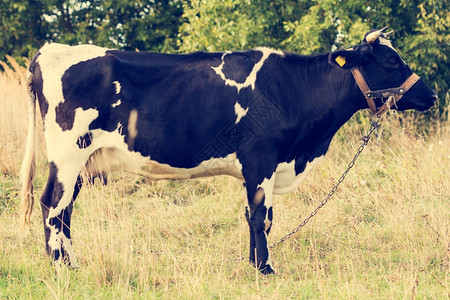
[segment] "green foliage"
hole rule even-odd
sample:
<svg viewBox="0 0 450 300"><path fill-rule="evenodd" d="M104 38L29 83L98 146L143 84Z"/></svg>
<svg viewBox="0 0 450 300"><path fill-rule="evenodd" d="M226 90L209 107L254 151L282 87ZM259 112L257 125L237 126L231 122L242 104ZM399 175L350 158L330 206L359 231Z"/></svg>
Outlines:
<svg viewBox="0 0 450 300"><path fill-rule="evenodd" d="M173 51L181 13L181 6L173 1L146 1L102 0L93 0L88 4L78 1L63 1L57 0L52 4L46 19L57 21L51 22L51 32L52 40L69 44L86 43L91 43L103 46L131 50Z"/></svg>
<svg viewBox="0 0 450 300"><path fill-rule="evenodd" d="M325 0L320 0L316 2L311 2L311 5L299 19L293 22L285 22L285 30L291 34L289 38L283 41L283 45L292 50L307 54L314 52L320 52L329 51L334 43L337 31L334 25L335 21L333 16L333 12L331 8L333 1Z"/></svg>
<svg viewBox="0 0 450 300"><path fill-rule="evenodd" d="M448 84L449 72L448 61L449 21L450 17L447 2L443 0L415 1L404 0L376 1L354 0L350 1L334 0L290 1L269 1L248 0L244 1L232 0L221 1L217 0L199 0L193 1L183 0L183 15L185 22L179 27L178 51L183 52L202 50L211 51L249 48L263 45L306 54L327 51L359 44L365 32L388 25L396 32L391 39L401 55L424 80L437 91L440 98L440 105L436 114L442 118L448 104Z"/></svg>
<svg viewBox="0 0 450 300"><path fill-rule="evenodd" d="M12 182L8 180L9 178L6 177L6 180L4 180L3 175L1 179L0 177L0 215L5 212L13 212L15 208L16 204L15 198L17 197L17 193L14 186Z"/></svg>
<svg viewBox="0 0 450 300"><path fill-rule="evenodd" d="M376 0L368 2L364 0L272 0L145 0L137 1L115 0L93 0L89 1L71 0L0 0L0 59L8 54L23 62L22 57L31 57L44 42L51 41L73 44L88 43L128 50L176 52L235 50L266 46L307 54L349 47L360 42L364 33L371 29L388 26L396 31L391 40L401 55L428 84L437 90L441 100L439 115L441 116L448 105L448 78L450 78L448 58L450 13L447 0Z"/></svg>
<svg viewBox="0 0 450 300"><path fill-rule="evenodd" d="M448 56L450 36L449 28L450 22L450 13L445 4L448 1L430 0L418 5L420 11L417 15L417 23L413 30L413 34L407 35L404 39L402 50L408 57L408 61L412 68L418 71L427 82L434 82L438 92L443 92L448 91L448 81L450 77Z"/></svg>
<svg viewBox="0 0 450 300"><path fill-rule="evenodd" d="M448 200L450 196L450 174L448 152L450 145L450 131L438 129L425 140L416 136L412 130L415 119L405 120L401 126L397 116L391 115L384 124L380 147L371 141L336 194L310 223L285 242L270 252L277 272L277 276L262 276L246 261L230 261L248 254L248 225L244 215L243 191L242 182L226 177L205 178L183 182L162 181L150 183L121 173L111 176L109 185L86 185L82 189L73 212L72 232L74 248L79 261L79 269L73 270L64 266L57 272L45 253L41 211L36 203L30 229L23 230L16 211L7 209L0 212L0 299L254 299L410 299L445 299L448 295ZM361 126L348 122L334 140L324 161L311 172L296 192L274 197L274 225L269 236L271 244L282 237L314 210L351 159L361 140ZM15 177L0 176L0 196L3 188L7 189L15 208L19 203ZM41 167L36 176L40 182L45 182L45 173ZM441 122L441 129L448 128L448 123ZM35 189L39 195L43 190L43 186ZM39 155L42 165L45 160L44 155ZM23 96L18 101L27 101Z"/></svg>
<svg viewBox="0 0 450 300"><path fill-rule="evenodd" d="M70 44L89 43L109 47L131 50L147 50L173 52L176 47L176 39L181 20L182 9L180 2L175 0L151 0L137 1L115 0L93 0L89 1L67 0L36 0L32 1L18 0L13 1L5 0L0 0L0 23L3 27L0 33L0 59L7 53L15 58L30 57L46 42L58 42Z"/></svg>
<svg viewBox="0 0 450 300"><path fill-rule="evenodd" d="M43 7L41 1L16 0L12 1L8 0L0 0L0 59L4 60L5 53L10 55L23 62L23 57L28 57L32 56L40 43L45 40L48 29L45 23L41 19Z"/></svg>
<svg viewBox="0 0 450 300"><path fill-rule="evenodd" d="M246 0L242 1L238 0L197 0L193 1L183 0L183 17L187 21L180 26L178 44L180 52L187 52L199 50L211 51L250 48L265 45L263 46L279 47L281 42L287 35L283 28L283 21L287 19L293 19L293 15L296 11L295 6L296 1L280 1Z"/></svg>
<svg viewBox="0 0 450 300"><path fill-rule="evenodd" d="M183 1L183 5L184 11L183 16L188 21L181 25L178 44L180 51L185 52L200 50L215 51L225 49L242 49L248 46L252 34L251 25L260 26L258 21L252 24L250 19L240 13L245 13L248 9L249 1L222 0L214 1L199 0L195 1Z"/></svg>

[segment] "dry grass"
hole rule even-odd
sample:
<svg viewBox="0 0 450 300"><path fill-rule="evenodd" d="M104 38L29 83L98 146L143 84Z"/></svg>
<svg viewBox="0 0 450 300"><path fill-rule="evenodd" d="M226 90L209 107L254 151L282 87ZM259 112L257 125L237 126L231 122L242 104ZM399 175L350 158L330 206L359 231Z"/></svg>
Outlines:
<svg viewBox="0 0 450 300"><path fill-rule="evenodd" d="M248 229L243 212L243 191L239 182L228 177L220 177L189 181L152 183L137 177L116 173L110 185L85 186L75 204L73 223L74 246L80 263L79 271L64 269L57 275L44 252L42 221L37 208L29 231L22 231L15 211L19 203L17 179L27 128L27 101L23 69L16 66L0 75L0 159L1 163L0 192L0 297L13 298L220 298L258 299L263 298L385 299L414 298L449 299L449 265L450 135L448 123L433 124L427 136L418 131L411 116L393 115L383 122L384 130L379 147L372 141L336 195L304 229L273 251L274 260L278 275L263 277L244 261L233 262L228 259L247 255ZM269 239L275 242L313 210L342 172L358 147L363 128L368 128L366 114L356 116L363 124L356 121L346 125L335 138L323 163L318 166L296 192L274 198L274 226ZM41 145L36 186L39 195L46 179L45 156Z"/></svg>
<svg viewBox="0 0 450 300"><path fill-rule="evenodd" d="M25 147L28 119L28 100L26 84L26 69L22 67L11 57L7 56L8 63L0 61L0 66L4 69L4 73L0 71L0 137L1 141L0 146L0 173L7 175L16 176L19 171ZM42 126L38 126L38 133L40 144L39 149L43 158L44 156L42 152L44 148ZM41 122L40 118L38 117L39 122Z"/></svg>
<svg viewBox="0 0 450 300"><path fill-rule="evenodd" d="M27 126L23 124L27 124L27 114L23 113L27 111L27 103L26 98L23 98L26 85L25 82L24 69L17 66L14 60L8 59L12 64L12 68L5 63L1 62L0 64L5 70L0 79L0 109L1 113L0 124L0 135L1 139L0 150L0 172L6 174L16 174L20 167L19 162L24 151L23 140L19 140L26 135Z"/></svg>

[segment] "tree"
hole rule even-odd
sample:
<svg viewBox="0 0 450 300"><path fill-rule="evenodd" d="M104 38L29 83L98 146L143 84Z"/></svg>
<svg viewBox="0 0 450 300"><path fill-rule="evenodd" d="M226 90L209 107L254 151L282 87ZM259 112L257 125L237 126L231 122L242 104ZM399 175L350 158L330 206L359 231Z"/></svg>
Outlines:
<svg viewBox="0 0 450 300"><path fill-rule="evenodd" d="M130 50L176 51L176 41L179 27L181 23L182 6L178 0L144 0L138 1L116 0L93 0L89 1L69 0L13 0L0 0L0 23L2 27L0 34L0 59L3 59L6 53L16 58L31 57L46 42L58 42L70 44L90 43L102 46Z"/></svg>
<svg viewBox="0 0 450 300"><path fill-rule="evenodd" d="M445 5L446 1L430 0L418 5L419 11L417 14L417 22L413 28L413 31L403 39L402 52L408 56L408 61L412 68L418 71L424 78L426 82L433 82L438 93L443 97L448 93L450 73L449 58L449 52L450 34L448 29L450 24L450 13L448 9Z"/></svg>
<svg viewBox="0 0 450 300"><path fill-rule="evenodd" d="M448 59L450 13L447 0L271 0L142 0L138 1L116 0L92 0L88 1L72 0L0 0L0 60L7 54L16 58L29 57L45 42L52 41L71 44L90 43L102 46L128 50L176 52L235 50L265 46L306 54L333 50L337 48L349 47L360 42L363 35L368 30L389 25L395 32L391 39L403 58L431 85L436 87L441 99L447 99L448 91L449 66ZM449 105L444 101L443 106Z"/></svg>
<svg viewBox="0 0 450 300"><path fill-rule="evenodd" d="M14 57L20 61L23 61L23 57L31 57L39 46L46 38L48 29L47 25L41 18L43 10L43 5L41 1L33 0L16 0L12 1L8 0L0 0L0 59L4 60L4 55L8 54Z"/></svg>
<svg viewBox="0 0 450 300"><path fill-rule="evenodd" d="M264 45L305 54L328 51L359 44L365 32L388 25L395 30L395 34L390 38L400 54L416 72L420 74L428 84L437 90L441 103L440 116L448 104L448 77L450 79L448 57L450 16L447 0L376 0L368 2L364 0L333 0L273 1L251 0L242 1L232 0L183 0L183 15L186 20L180 27L178 47L181 52L200 50L212 51L249 48Z"/></svg>
<svg viewBox="0 0 450 300"><path fill-rule="evenodd" d="M185 22L180 26L178 44L180 52L187 52L201 50L211 51L253 48L259 46L266 46L280 48L282 41L288 37L288 33L283 28L285 21L293 20L299 15L306 12L305 5L293 0L275 0L271 1L261 0L183 0L183 15Z"/></svg>
<svg viewBox="0 0 450 300"><path fill-rule="evenodd" d="M182 11L179 1L167 0L151 1L153 0L139 1L115 0L91 0L90 2L70 0L54 0L49 3L46 19L53 20L50 24L50 40L69 44L88 43L96 44L102 46L130 50L175 51L176 39Z"/></svg>

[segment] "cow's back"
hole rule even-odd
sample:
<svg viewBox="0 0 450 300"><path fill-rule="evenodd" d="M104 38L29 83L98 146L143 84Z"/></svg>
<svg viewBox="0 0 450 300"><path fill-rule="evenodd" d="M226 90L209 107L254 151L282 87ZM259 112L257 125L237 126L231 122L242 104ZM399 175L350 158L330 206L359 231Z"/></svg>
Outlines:
<svg viewBox="0 0 450 300"><path fill-rule="evenodd" d="M166 172L168 168L189 169L199 167L204 162L218 165L214 160L220 161L220 168L209 175L225 173L241 177L234 163L237 151L254 140L258 124L253 121L241 121L244 110L238 102L249 104L258 93L253 91L256 75L251 74L262 59L262 51L252 51L233 53L197 53L186 55L177 55L153 53L137 53L114 50L88 45L70 46L49 43L42 48L33 62L37 68L33 68L36 78L42 78L37 84L37 92L40 105L46 108L43 115L49 161L64 161L67 152L79 152L108 153L110 158L132 161L133 169L144 161L151 161L152 165L159 164L158 168L146 168ZM247 84L246 88L241 90L222 77L232 77L234 82ZM208 175L208 172L195 172L195 177ZM253 75L253 87L245 81ZM230 170L225 170L221 164L225 160L225 166L232 165ZM135 123L129 123L133 114L136 118ZM61 144L68 149L61 152ZM130 129L137 133L130 135Z"/></svg>

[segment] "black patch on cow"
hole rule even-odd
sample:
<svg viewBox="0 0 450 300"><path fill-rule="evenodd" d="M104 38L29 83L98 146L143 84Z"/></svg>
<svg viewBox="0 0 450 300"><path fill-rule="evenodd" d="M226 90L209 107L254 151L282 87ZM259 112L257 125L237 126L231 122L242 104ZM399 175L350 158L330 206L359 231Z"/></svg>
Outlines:
<svg viewBox="0 0 450 300"><path fill-rule="evenodd" d="M60 126L63 131L70 130L72 129L74 121L75 115L75 110L71 109L67 109L67 107L71 105L66 103L68 102L63 102L58 105L55 109L56 117L56 121Z"/></svg>
<svg viewBox="0 0 450 300"><path fill-rule="evenodd" d="M112 78L116 64L114 58L109 55L104 57L96 58L78 63L68 68L62 77L62 86L64 99L65 101L59 104L56 108L56 121L61 127L63 131L72 129L74 121L76 108L80 108L84 110L93 109L98 110L99 116L89 125L90 129L102 129L108 131L114 131L117 127L117 121L113 125L114 117L111 105L119 100L122 96L126 98L126 94L117 95L113 82L117 79ZM115 114L123 113L123 111L119 111ZM124 119L128 116L124 116L120 119Z"/></svg>
<svg viewBox="0 0 450 300"><path fill-rule="evenodd" d="M244 52L233 52L229 54L226 54L223 58L224 65L222 71L225 76L225 78L233 80L239 83L244 83L247 78L250 74L254 67L261 59L263 55L261 51L248 51Z"/></svg>
<svg viewBox="0 0 450 300"><path fill-rule="evenodd" d="M226 156L226 151L224 151L223 145L221 145L220 141L214 140L213 140L195 156L195 160L197 164L199 164L204 161L209 159L212 157L222 157Z"/></svg>
<svg viewBox="0 0 450 300"><path fill-rule="evenodd" d="M78 147L81 149L83 149L89 147L91 145L93 137L91 132L89 132L84 135L84 136L78 138L77 143Z"/></svg>
<svg viewBox="0 0 450 300"><path fill-rule="evenodd" d="M265 230L265 225L264 221L266 217L267 212L267 208L262 203L258 205L252 210L251 208L250 215L250 219L249 224L252 230L256 232Z"/></svg>
<svg viewBox="0 0 450 300"><path fill-rule="evenodd" d="M273 211L272 207L269 207L268 210L268 220L271 221L273 220Z"/></svg>
<svg viewBox="0 0 450 300"><path fill-rule="evenodd" d="M68 256L61 243L61 250L50 249L48 243L50 236L50 229L47 225L46 222L50 208L56 208L65 191L62 183L57 178L58 168L54 162L49 162L49 175L47 183L41 198L41 204L46 242L46 249L48 254L52 256L54 260L58 260L62 256L62 261L68 263ZM67 238L71 238L70 228L72 209L73 211L73 202L71 202L59 215L49 220L49 224L56 227L55 228L59 235L63 233ZM82 186L82 181L79 175L75 184L72 199L75 200Z"/></svg>
<svg viewBox="0 0 450 300"><path fill-rule="evenodd" d="M228 154L238 150L242 152L252 145L257 140L263 138L268 134L266 130L280 123L282 115L281 109L266 97L260 93L247 90L242 90L238 96L238 102L242 101L243 103L247 102L245 106L249 109L247 114L236 125L236 113L231 122L219 133L218 137L213 140L195 156L196 161L199 163L212 157L224 157Z"/></svg>
<svg viewBox="0 0 450 300"><path fill-rule="evenodd" d="M58 169L55 163L53 161L49 163L49 174L46 186L43 193L41 197L41 202L43 205L43 209L47 209L48 213L48 208L56 206L58 201L62 197L64 190L62 183L58 181L57 177Z"/></svg>
<svg viewBox="0 0 450 300"><path fill-rule="evenodd" d="M368 106L351 73L328 63L329 53L311 56L304 56L287 53L283 56L270 55L258 73L254 88L245 88L238 91L236 87L227 85L223 78L212 69L221 65L225 78L243 83L263 54L258 50L227 54L219 53L197 53L186 55L175 55L151 53L135 53L111 50L104 56L81 62L70 67L61 78L64 100L57 108L57 121L64 131L72 128L76 109L95 109L99 115L89 126L89 130L118 131L127 143L133 138L128 132L128 123L130 112L135 109L138 113L136 128L138 133L131 149L158 162L181 168L193 168L206 159L222 157L235 152L241 164L250 206L258 187L265 178L270 178L280 163L295 160L295 169L297 174L303 171L307 163L326 152L332 138L340 127L358 110ZM273 218L272 208L266 208L263 201L246 210L246 217L250 226L250 260L265 274L274 272L269 265L264 265L268 257L267 238L264 220ZM392 70L386 71L379 61L387 55L374 53L375 45L361 69L363 75L370 75L367 81L371 88L386 88L403 81L406 75ZM61 198L64 188L56 178L57 167L51 162L49 180L42 197L42 208L45 219L49 207L55 207ZM406 94L400 103L406 108L419 106L424 108L430 104L420 102L423 94L432 103L436 96L425 86L417 84ZM71 207L50 221L58 228L64 223L69 225ZM236 101L249 112L236 124L236 113L234 108ZM119 81L122 88L118 96L115 90L114 81ZM35 84L36 94L42 93L42 85ZM64 248L62 253L55 252L55 257L64 256ZM119 98L122 104L112 108ZM387 54L396 52L386 47ZM48 243L49 230L45 228ZM417 89L424 90L418 94ZM79 188L74 193L75 198Z"/></svg>
<svg viewBox="0 0 450 300"><path fill-rule="evenodd" d="M138 53L110 50L104 56L81 62L70 67L62 77L63 94L65 101L58 106L58 122L64 131L72 128L76 109L96 109L100 115L89 125L89 130L99 129L111 132L117 130L119 124L123 125L120 130L126 144L131 140L128 130L129 113L135 109L138 114L136 127L137 133L131 150L160 163L180 168L192 168L209 159L223 157L236 152L246 175L249 169L258 168L258 182L272 174L278 163L298 159L297 172L319 152L325 153L333 134L355 111L348 99L340 95L346 82L341 70L328 64L328 55L305 57L289 54L282 58L274 54L269 56L258 73L254 90L250 88L243 89L238 93L236 87L226 85L224 80L212 69L222 64L224 58L223 72L227 78L242 82L247 78L254 66L262 57L261 51L234 52L229 54L200 52L186 55L174 55L154 53ZM347 107L349 111L339 115L329 113L330 96L339 97L335 107ZM336 84L320 87L321 79L316 77L321 71L336 79ZM236 124L236 113L234 109L236 102L249 112ZM114 80L121 85L121 92L116 95ZM112 108L119 98L122 105ZM304 69L305 64L309 66L308 73Z"/></svg>
<svg viewBox="0 0 450 300"><path fill-rule="evenodd" d="M282 113L281 107L270 100L270 98L263 94L262 94L252 103L248 105L252 108L247 115L252 121L252 122L262 130L264 130L271 127L272 125L277 124L281 121Z"/></svg>
<svg viewBox="0 0 450 300"><path fill-rule="evenodd" d="M272 207L269 207L267 213L267 217L270 222L271 222L268 229L267 229L266 233L269 234L271 230L272 226L273 215L273 211Z"/></svg>
<svg viewBox="0 0 450 300"><path fill-rule="evenodd" d="M56 207L64 192L64 188L61 182L59 182L57 178L58 168L54 162L49 162L49 174L46 186L40 200L43 216L44 228L46 239L46 250L49 255L57 255L59 258L59 253L51 253L48 243L50 236L50 228L47 227L46 222L50 208ZM57 225L61 226L61 221L56 218L52 218L50 221L50 225Z"/></svg>
<svg viewBox="0 0 450 300"><path fill-rule="evenodd" d="M231 149L239 149L243 150L253 142L257 138L257 134L252 128L251 124L246 120L242 120L236 125L234 121L228 125L219 135L224 144Z"/></svg>
<svg viewBox="0 0 450 300"><path fill-rule="evenodd" d="M236 119L233 102L237 95L237 89L225 85L223 80L213 71L212 66L220 65L222 53L197 53L183 56L151 53L133 53L118 51L108 51L106 56L84 61L70 67L62 77L63 91L65 102L58 105L61 116L57 121L63 129L70 129L73 124L74 111L79 107L85 110L93 108L99 112L99 116L89 126L89 130L100 129L111 132L117 130L118 123L122 124L121 131L126 144L131 138L128 133L128 122L131 110L136 109L138 114L136 128L138 133L130 150L136 151L161 163L165 163L175 167L190 168L197 166L201 161L215 157L223 157L235 151L235 141L224 143L221 133L230 131ZM118 81L122 87L118 96L115 90L114 81ZM114 108L110 106L121 99L121 105Z"/></svg>
<svg viewBox="0 0 450 300"><path fill-rule="evenodd" d="M100 183L105 186L106 185L108 184L108 177L107 173L103 172L99 173L101 174L89 174L88 179L88 183L92 185L96 184L95 183L95 179L98 178L99 178Z"/></svg>
<svg viewBox="0 0 450 300"><path fill-rule="evenodd" d="M48 107L49 105L43 92L43 80L41 68L37 60L40 54L38 51L30 63L29 71L32 75L32 81L29 83L30 85L31 92L34 93L37 98L39 105L40 110L42 119L45 121L45 117L48 111Z"/></svg>

